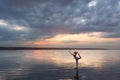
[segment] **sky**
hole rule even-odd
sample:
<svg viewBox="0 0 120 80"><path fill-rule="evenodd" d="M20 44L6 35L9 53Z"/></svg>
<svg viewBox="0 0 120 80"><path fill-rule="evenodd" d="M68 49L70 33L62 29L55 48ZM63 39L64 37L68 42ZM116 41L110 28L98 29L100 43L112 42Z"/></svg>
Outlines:
<svg viewBox="0 0 120 80"><path fill-rule="evenodd" d="M70 47L83 48L81 47L87 48L91 47L92 48L111 48L120 49L120 1L118 0L0 0L0 46L21 46L48 47Z"/></svg>

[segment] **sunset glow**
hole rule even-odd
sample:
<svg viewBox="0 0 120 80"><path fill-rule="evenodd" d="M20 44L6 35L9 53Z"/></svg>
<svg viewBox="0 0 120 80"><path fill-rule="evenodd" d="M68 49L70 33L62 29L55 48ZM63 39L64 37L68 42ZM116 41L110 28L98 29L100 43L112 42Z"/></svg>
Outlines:
<svg viewBox="0 0 120 80"><path fill-rule="evenodd" d="M112 80L120 80L120 22L120 0L0 0L0 80Z"/></svg>
<svg viewBox="0 0 120 80"><path fill-rule="evenodd" d="M101 33L86 33L84 34L64 34L58 35L50 39L47 39L47 41L57 41L61 42L68 41L75 41L82 42L80 41L93 42L99 42L112 41L120 40L120 39L108 38L110 39L104 38L99 37L103 34Z"/></svg>
<svg viewBox="0 0 120 80"><path fill-rule="evenodd" d="M36 60L34 61L40 62L38 61L42 62L41 61L45 62L54 63L56 65L61 66L61 64L66 63L66 64L70 63L68 67L71 67L69 66L74 67L75 66L74 62L75 62L73 58L68 52L64 53L64 55L58 51L59 52L51 53L49 54L49 55L46 55L47 51L34 51L32 55L33 55L32 58ZM89 67L90 68L95 67L93 68L98 68L102 67L104 63L102 62L104 62L105 58L104 57L108 55L102 54L97 54L93 52L94 53L89 53L91 55L87 55L88 53L84 53L84 51L79 51L82 57L82 58L79 62L81 67ZM112 60L115 62L120 61L117 59ZM51 56L53 55L50 55L51 54L58 55L54 57ZM102 53L100 51L97 52ZM109 58L106 59L107 61ZM114 55L113 58L115 57ZM99 61L94 61L97 60ZM65 56L67 57L64 57ZM47 59L44 59L45 58Z"/></svg>
<svg viewBox="0 0 120 80"><path fill-rule="evenodd" d="M111 38L103 38L100 36L107 33L85 33L81 34L63 34L57 35L51 38L43 40L44 41L41 41L37 40L39 41L34 41L30 42L30 41L26 43L36 46L34 45L38 46L49 47L56 47L54 46L58 47L62 47L61 46L65 47L69 46L70 47L78 47L76 46L84 47L88 46L89 48L89 46L94 47L94 46L98 47L102 47L101 43L105 43L105 45L109 47L113 46L111 45L115 46L116 42L115 44L116 40L118 43L120 40L120 38L115 38L117 39ZM108 44L106 44L107 41ZM97 44L94 44L95 43Z"/></svg>
<svg viewBox="0 0 120 80"><path fill-rule="evenodd" d="M18 2L14 0L11 3L7 0L2 0L0 1L2 4L0 10L1 10L0 21L0 44L3 46L7 46L11 45L16 46L20 46L25 47L23 46L30 47L28 46L35 47L73 47L77 48L81 47L86 47L109 48L120 49L120 26L119 22L120 20L118 16L119 16L119 5L120 7L119 1L115 1L109 0L108 1L104 0L56 0L53 2L49 0L40 0L30 1L26 0L25 2L21 1Z"/></svg>

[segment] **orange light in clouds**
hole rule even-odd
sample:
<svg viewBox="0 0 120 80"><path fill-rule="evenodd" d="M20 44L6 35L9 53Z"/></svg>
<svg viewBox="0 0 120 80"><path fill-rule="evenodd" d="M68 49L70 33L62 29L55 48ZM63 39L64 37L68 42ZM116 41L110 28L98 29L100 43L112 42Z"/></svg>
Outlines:
<svg viewBox="0 0 120 80"><path fill-rule="evenodd" d="M66 41L75 41L82 42L80 41L85 42L107 42L105 41L109 42L107 41L113 41L120 40L120 39L110 38L104 38L100 37L102 33L98 32L94 33L90 33L78 34L65 34L57 35L54 37L50 39L47 39L47 41L61 41L59 42Z"/></svg>
<svg viewBox="0 0 120 80"><path fill-rule="evenodd" d="M29 44L37 45L41 45L54 44L61 44L55 41L37 41L35 42L26 42Z"/></svg>
<svg viewBox="0 0 120 80"><path fill-rule="evenodd" d="M115 39L117 38L105 38L99 37L104 33L97 32L95 33L91 33L77 34L61 34L57 35L52 38L48 39L46 39L43 41L38 41L28 42L28 44L34 45L38 46L36 45L40 46L39 45L43 46L47 46L48 48L48 44L50 46L62 46L69 45L67 46L71 45L70 46L74 45L78 45L78 44L83 46L86 45L93 45L94 42L98 43L102 44L100 43L109 42L113 42L119 40L120 40L120 38Z"/></svg>
<svg viewBox="0 0 120 80"><path fill-rule="evenodd" d="M48 44L48 42L33 42L33 44L38 45Z"/></svg>

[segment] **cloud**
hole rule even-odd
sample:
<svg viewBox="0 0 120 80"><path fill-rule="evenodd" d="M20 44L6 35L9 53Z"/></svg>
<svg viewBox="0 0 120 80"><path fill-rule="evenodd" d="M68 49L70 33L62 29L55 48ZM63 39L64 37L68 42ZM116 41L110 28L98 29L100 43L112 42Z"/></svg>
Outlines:
<svg viewBox="0 0 120 80"><path fill-rule="evenodd" d="M103 35L102 36L102 37L107 38L120 38L120 34L119 36L120 32L115 32L113 33L107 33Z"/></svg>
<svg viewBox="0 0 120 80"><path fill-rule="evenodd" d="M105 38L112 37L120 37L118 34L119 33L120 25L119 20L120 22L120 1L118 0L115 1L111 0L65 0L0 0L0 20L4 21L8 24L6 25L5 26L4 22L0 22L0 40L23 40L21 39L28 40L43 40L47 38L50 38L58 34L73 34L84 33L97 32L101 32L108 33L107 35L102 35L102 37L107 37ZM14 29L14 25L25 27L22 29L27 29L27 31L25 30L16 30ZM111 34L110 35L109 33L113 33ZM18 28L21 29L23 28Z"/></svg>

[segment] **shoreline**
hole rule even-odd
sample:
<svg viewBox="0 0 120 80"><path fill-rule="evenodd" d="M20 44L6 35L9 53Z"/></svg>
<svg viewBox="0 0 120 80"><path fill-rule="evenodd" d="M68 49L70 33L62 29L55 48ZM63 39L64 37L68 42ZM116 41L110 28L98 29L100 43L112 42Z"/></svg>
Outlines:
<svg viewBox="0 0 120 80"><path fill-rule="evenodd" d="M39 47L41 48L37 47L0 47L0 50L108 50L110 49L102 48L49 48Z"/></svg>

